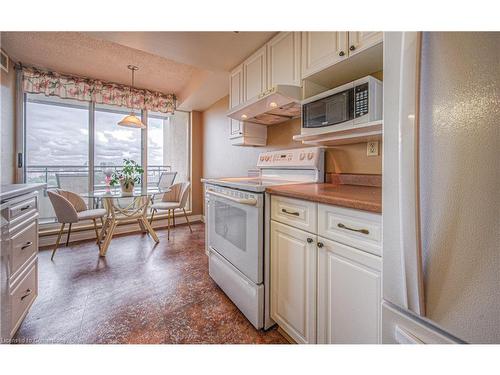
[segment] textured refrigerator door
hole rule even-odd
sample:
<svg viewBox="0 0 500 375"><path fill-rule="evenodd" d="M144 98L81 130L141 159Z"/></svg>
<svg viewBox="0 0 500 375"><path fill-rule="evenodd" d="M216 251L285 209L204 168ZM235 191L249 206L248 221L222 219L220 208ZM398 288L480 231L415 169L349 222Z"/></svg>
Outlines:
<svg viewBox="0 0 500 375"><path fill-rule="evenodd" d="M383 214L383 298L409 316L430 324L463 341L474 343L500 343L500 169L498 153L500 147L500 33L410 33L384 33L384 109ZM387 314L382 325L391 324Z"/></svg>
<svg viewBox="0 0 500 375"><path fill-rule="evenodd" d="M420 187L420 214L426 318L453 335L469 343L500 343L500 159L498 154L500 150L500 33L424 33L422 39L420 95L419 155Z"/></svg>

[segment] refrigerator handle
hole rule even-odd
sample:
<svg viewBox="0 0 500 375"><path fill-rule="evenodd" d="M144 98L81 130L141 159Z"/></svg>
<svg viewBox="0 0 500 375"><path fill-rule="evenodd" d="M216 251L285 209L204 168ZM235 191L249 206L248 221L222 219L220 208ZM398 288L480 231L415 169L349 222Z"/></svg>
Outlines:
<svg viewBox="0 0 500 375"><path fill-rule="evenodd" d="M401 260L406 293L405 297L407 308L419 315L425 315L424 291L420 234L419 191L419 127L420 62L421 48L421 33L411 32L404 32L402 38L401 61L400 94L399 130L400 134L399 157L399 213L400 247L403 253Z"/></svg>

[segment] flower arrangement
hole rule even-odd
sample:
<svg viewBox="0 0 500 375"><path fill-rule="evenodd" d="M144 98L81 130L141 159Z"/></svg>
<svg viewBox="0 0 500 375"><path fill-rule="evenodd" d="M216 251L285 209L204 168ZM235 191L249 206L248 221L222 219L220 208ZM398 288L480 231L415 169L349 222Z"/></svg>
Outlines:
<svg viewBox="0 0 500 375"><path fill-rule="evenodd" d="M133 160L127 159L123 159L124 163L123 167L120 171L116 171L112 173L110 184L112 186L119 184L121 185L122 192L127 193L132 193L136 183L140 183L141 179L141 175L144 171L142 167Z"/></svg>

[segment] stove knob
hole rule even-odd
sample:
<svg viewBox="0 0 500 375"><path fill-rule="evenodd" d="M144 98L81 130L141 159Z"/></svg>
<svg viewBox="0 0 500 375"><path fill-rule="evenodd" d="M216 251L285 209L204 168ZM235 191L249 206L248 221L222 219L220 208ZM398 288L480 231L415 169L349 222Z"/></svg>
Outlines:
<svg viewBox="0 0 500 375"><path fill-rule="evenodd" d="M264 161L265 158L262 154L260 157L260 161Z"/></svg>
<svg viewBox="0 0 500 375"><path fill-rule="evenodd" d="M306 155L304 154L306 153L301 153L299 157L300 160L304 160Z"/></svg>
<svg viewBox="0 0 500 375"><path fill-rule="evenodd" d="M309 152L307 156L308 160L309 160L313 159L314 155L315 154L311 152L310 153Z"/></svg>
<svg viewBox="0 0 500 375"><path fill-rule="evenodd" d="M268 161L272 158L270 156L266 156L265 160Z"/></svg>

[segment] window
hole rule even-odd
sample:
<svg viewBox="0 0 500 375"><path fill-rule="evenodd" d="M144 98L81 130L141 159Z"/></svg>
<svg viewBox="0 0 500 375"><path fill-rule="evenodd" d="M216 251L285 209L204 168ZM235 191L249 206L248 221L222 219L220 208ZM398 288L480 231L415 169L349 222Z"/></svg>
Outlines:
<svg viewBox="0 0 500 375"><path fill-rule="evenodd" d="M122 107L99 105L37 94L25 94L25 153L26 157L25 182L46 182L49 188L58 187L84 194L89 189L90 181L94 181L94 189L104 189L104 172L121 168L124 158L133 159L146 168L149 186L157 185L162 172L177 172L175 182L190 181L190 112L177 111L174 115L150 112L142 121L149 126L145 130L121 127L116 124L131 111ZM40 223L55 222L55 215L46 193L40 196ZM142 138L147 135L147 155L143 146ZM94 170L88 171L92 159L94 163ZM136 111L136 115L140 116L140 111ZM186 209L190 208L190 200Z"/></svg>
<svg viewBox="0 0 500 375"><path fill-rule="evenodd" d="M155 186L158 182L162 172L177 172L174 183L190 181L190 112L176 111L174 115L166 115L161 113L153 112L148 112L148 184ZM189 203L187 208L191 208Z"/></svg>
<svg viewBox="0 0 500 375"><path fill-rule="evenodd" d="M113 171L120 168L123 164L123 159L131 159L135 161L139 164L143 164L141 154L141 130L137 129L118 126L117 123L130 113L129 109L114 106L102 105L95 105L94 155L94 167L95 165L94 185L96 189L105 187L105 172L109 170ZM140 117L140 112L135 114Z"/></svg>
<svg viewBox="0 0 500 375"><path fill-rule="evenodd" d="M70 100L64 100L54 97L47 97L41 94L28 94L26 100L25 114L26 126L26 154L25 179L27 183L46 182L49 187L58 187L81 193L88 192L89 128L89 103ZM55 214L47 196L43 194L40 198L40 213L41 221L53 218Z"/></svg>

